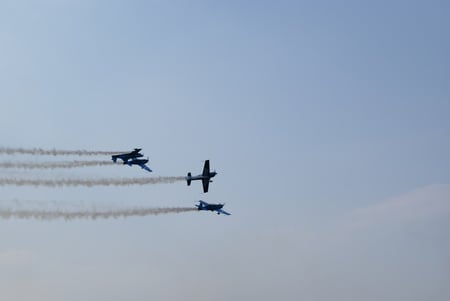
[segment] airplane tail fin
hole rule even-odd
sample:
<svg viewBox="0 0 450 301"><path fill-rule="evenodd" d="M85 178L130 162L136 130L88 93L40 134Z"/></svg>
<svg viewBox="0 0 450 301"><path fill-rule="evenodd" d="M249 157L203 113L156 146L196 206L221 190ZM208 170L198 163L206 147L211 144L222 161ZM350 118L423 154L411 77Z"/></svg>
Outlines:
<svg viewBox="0 0 450 301"><path fill-rule="evenodd" d="M199 204L194 205L199 209L197 210L203 210L204 207L202 201L199 201Z"/></svg>
<svg viewBox="0 0 450 301"><path fill-rule="evenodd" d="M189 171L188 173L186 181L187 179L187 185L190 186L191 182L191 178L190 180L191 176L191 174Z"/></svg>

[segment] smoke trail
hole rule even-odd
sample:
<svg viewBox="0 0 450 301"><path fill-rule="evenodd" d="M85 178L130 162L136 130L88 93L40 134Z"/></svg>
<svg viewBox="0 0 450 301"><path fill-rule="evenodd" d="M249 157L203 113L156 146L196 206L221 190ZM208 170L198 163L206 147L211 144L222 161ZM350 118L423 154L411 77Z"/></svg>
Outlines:
<svg viewBox="0 0 450 301"><path fill-rule="evenodd" d="M151 178L119 178L115 179L111 178L95 179L29 179L7 178L0 178L0 186L34 186L51 187L74 186L83 186L87 187L100 186L120 186L141 185L169 183L172 183L185 180L185 177L153 177Z"/></svg>
<svg viewBox="0 0 450 301"><path fill-rule="evenodd" d="M135 208L111 210L98 210L94 209L90 210L89 209L73 211L54 210L22 209L15 210L9 209L0 209L0 219L7 219L13 218L22 219L30 219L49 220L62 219L66 220L83 219L89 219L94 220L98 219L119 218L124 218L136 216L144 216L164 214L189 212L193 211L197 211L197 208L189 207L166 207L164 208Z"/></svg>
<svg viewBox="0 0 450 301"><path fill-rule="evenodd" d="M56 162L40 162L36 163L30 162L0 162L0 168L36 169L45 169L66 168L89 167L94 166L102 166L115 165L119 164L111 161L82 161L74 160L76 161Z"/></svg>
<svg viewBox="0 0 450 301"><path fill-rule="evenodd" d="M51 155L55 156L60 155L71 155L84 156L105 155L111 155L120 153L124 153L121 151L99 151L77 150L65 150L53 149L31 148L18 148L4 147L0 147L0 154L5 154L9 155L16 154L20 154L43 155Z"/></svg>

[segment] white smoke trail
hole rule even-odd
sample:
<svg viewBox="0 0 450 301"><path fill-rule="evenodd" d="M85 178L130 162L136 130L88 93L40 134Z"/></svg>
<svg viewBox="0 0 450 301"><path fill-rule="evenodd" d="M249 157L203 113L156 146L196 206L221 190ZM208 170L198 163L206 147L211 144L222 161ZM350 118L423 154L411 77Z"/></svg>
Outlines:
<svg viewBox="0 0 450 301"><path fill-rule="evenodd" d="M76 160L74 161L50 162L0 162L0 168L4 168L27 169L46 169L67 168L89 167L96 166L104 166L115 165L119 164L111 161L80 161Z"/></svg>
<svg viewBox="0 0 450 301"><path fill-rule="evenodd" d="M7 178L0 178L0 186L21 186L52 187L75 186L83 186L87 187L100 186L119 186L142 185L169 183L172 183L185 180L185 177L153 177L151 178L114 178L92 179L29 179Z"/></svg>
<svg viewBox="0 0 450 301"><path fill-rule="evenodd" d="M189 207L164 207L160 208L139 208L99 210L95 209L88 209L73 211L67 211L55 209L51 210L27 209L4 209L0 208L0 219L7 219L15 218L19 219L28 219L49 220L62 219L66 220L85 219L97 220L95 219L124 218L138 216L142 217L144 216L164 214L190 212L197 211L197 208Z"/></svg>
<svg viewBox="0 0 450 301"><path fill-rule="evenodd" d="M65 150L53 149L31 148L20 148L4 147L0 147L0 154L4 154L8 155L19 154L42 155L51 155L55 156L60 155L69 155L84 156L107 155L111 155L120 153L124 153L121 151L100 151L78 150Z"/></svg>

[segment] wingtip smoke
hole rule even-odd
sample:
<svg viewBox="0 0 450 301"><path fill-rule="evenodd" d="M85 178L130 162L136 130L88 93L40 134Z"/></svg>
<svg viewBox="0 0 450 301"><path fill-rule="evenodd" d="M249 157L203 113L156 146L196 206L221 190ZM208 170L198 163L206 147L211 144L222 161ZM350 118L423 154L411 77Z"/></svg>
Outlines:
<svg viewBox="0 0 450 301"><path fill-rule="evenodd" d="M100 186L122 186L139 185L162 184L173 183L179 181L184 181L186 177L150 177L148 178L111 178L89 179L30 179L8 178L0 178L0 186L24 186L47 187L79 186L89 187Z"/></svg>
<svg viewBox="0 0 450 301"><path fill-rule="evenodd" d="M100 210L90 209L73 211L55 210L19 209L15 210L11 209L0 209L0 219L31 219L44 220L48 221L61 219L67 221L83 219L93 220L104 219L113 219L133 217L141 217L153 215L169 214L189 212L197 211L197 209L192 207L164 207L160 208L134 208L110 210Z"/></svg>
<svg viewBox="0 0 450 301"><path fill-rule="evenodd" d="M58 149L28 148L20 148L4 147L0 147L0 154L12 155L17 154L41 155L48 155L52 156L65 155L86 156L107 155L111 155L124 152L125 151L100 151L78 150L62 150Z"/></svg>
<svg viewBox="0 0 450 301"><path fill-rule="evenodd" d="M82 167L105 166L115 165L119 164L111 161L82 161L77 160L73 161L51 162L0 162L0 168L31 169L56 169L58 168L65 169Z"/></svg>

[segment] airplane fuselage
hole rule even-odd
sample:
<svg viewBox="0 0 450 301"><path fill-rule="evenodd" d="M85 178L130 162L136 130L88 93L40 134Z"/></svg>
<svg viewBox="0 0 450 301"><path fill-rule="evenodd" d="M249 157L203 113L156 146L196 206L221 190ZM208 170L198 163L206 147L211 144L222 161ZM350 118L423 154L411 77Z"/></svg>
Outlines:
<svg viewBox="0 0 450 301"><path fill-rule="evenodd" d="M210 173L208 174L210 175L205 175L189 176L189 174L186 178L186 180L191 180L189 181L198 180L202 180L207 179L209 180L214 177L217 173L216 172L212 172Z"/></svg>
<svg viewBox="0 0 450 301"><path fill-rule="evenodd" d="M202 205L197 205L198 209L198 210L202 210L215 211L223 208L224 204L200 204Z"/></svg>
<svg viewBox="0 0 450 301"><path fill-rule="evenodd" d="M125 163L130 160L133 159L143 157L143 154L137 153L136 154L132 154L114 155L113 154L112 159L115 163L117 159L121 159Z"/></svg>
<svg viewBox="0 0 450 301"><path fill-rule="evenodd" d="M222 204L215 204L211 205L212 204L208 205L207 205L205 209L202 210L204 210L215 211L219 209L222 209L224 205Z"/></svg>

